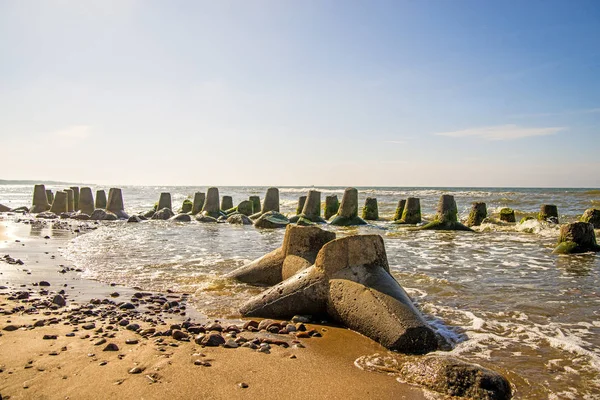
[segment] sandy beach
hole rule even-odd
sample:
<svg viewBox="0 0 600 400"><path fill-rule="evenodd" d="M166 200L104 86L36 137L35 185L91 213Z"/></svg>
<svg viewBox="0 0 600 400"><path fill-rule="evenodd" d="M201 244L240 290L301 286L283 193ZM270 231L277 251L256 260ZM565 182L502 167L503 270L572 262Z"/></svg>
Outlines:
<svg viewBox="0 0 600 400"><path fill-rule="evenodd" d="M4 257L0 263L0 399L34 399L176 398L222 399L227 398L279 398L287 393L301 394L302 398L356 399L369 398L421 399L426 397L421 389L397 382L393 376L362 371L353 364L356 358L364 354L387 353L386 349L369 339L346 329L306 323L304 333L273 334L267 331L253 332L243 329L244 321L231 322L202 319L201 314L185 306L186 297L175 293L154 293L82 279L79 272L71 269L57 250L85 228L74 225L57 225L50 235L41 235L42 230L30 225L2 220L0 224L0 252ZM211 329L230 343L236 342L237 348L196 344L198 328L206 332L200 336L209 336ZM63 308L53 302L61 291L66 303ZM178 304L171 309L155 305L174 300ZM242 346L247 340L252 347ZM131 309L122 304L133 304Z"/></svg>

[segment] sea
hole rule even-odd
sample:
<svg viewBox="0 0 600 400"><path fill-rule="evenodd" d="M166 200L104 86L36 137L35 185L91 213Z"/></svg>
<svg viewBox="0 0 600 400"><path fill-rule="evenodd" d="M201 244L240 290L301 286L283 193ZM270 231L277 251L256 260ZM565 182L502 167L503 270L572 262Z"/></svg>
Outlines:
<svg viewBox="0 0 600 400"><path fill-rule="evenodd" d="M350 228L323 227L338 232L338 237L351 234L378 234L383 237L391 270L434 328L452 344L451 355L491 368L507 376L514 386L515 399L600 399L600 254L552 255L559 233L559 225L533 220L510 225L484 224L475 233L459 232L412 231L390 222L399 200L409 197L420 197L424 220L433 218L440 195L450 194L455 197L461 218L466 218L472 202L486 202L489 216L497 215L501 208L509 207L515 210L517 221L526 216L535 216L544 203L558 206L560 223L576 221L586 208L600 208L600 190L564 188L469 188L359 187L359 204L369 197L377 198L381 220L366 226ZM63 254L73 265L84 270L83 277L151 290L172 290L189 293L197 310L210 317L239 318L238 307L250 296L259 293L263 289L223 279L223 275L279 247L285 230L257 230L253 226L149 221L137 224L120 222L104 223L98 229L75 238L65 247ZM207 187L122 186L126 211L129 215L150 210L162 192L171 192L174 210L197 191L206 192ZM341 201L344 187L279 187L282 214L294 215L300 197L312 189L320 190L322 199L335 193ZM31 204L32 185L0 185L0 203L12 207ZM355 364L362 369L392 371L400 356L390 352L362 356ZM263 197L268 187L219 187L220 195L231 195L236 204L252 195ZM49 185L54 190L65 187ZM93 187L93 191L109 187Z"/></svg>

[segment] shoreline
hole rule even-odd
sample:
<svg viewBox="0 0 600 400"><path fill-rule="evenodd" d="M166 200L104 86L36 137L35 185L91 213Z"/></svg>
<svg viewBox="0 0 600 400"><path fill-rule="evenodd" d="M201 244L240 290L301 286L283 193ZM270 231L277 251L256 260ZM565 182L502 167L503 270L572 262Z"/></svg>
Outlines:
<svg viewBox="0 0 600 400"><path fill-rule="evenodd" d="M196 397L209 399L262 397L277 398L283 393L301 393L304 398L378 398L425 399L425 390L397 382L395 377L361 370L354 365L355 359L366 354L385 353L389 351L367 338L347 329L306 323L307 329L320 332L323 337L297 338L291 335L280 335L290 346L286 347L270 344L270 355L244 348L203 347L190 340L177 340L173 336L147 337L114 323L115 315L124 312L113 305L134 297L140 290L107 284L82 278L81 273L71 269L57 251L76 233L77 226L65 224L62 229L53 229L49 239L36 227L0 219L0 232L2 253L23 261L23 265L0 262L0 383L0 396L13 399L30 398L103 398L109 397L156 398L167 396L174 398ZM168 329L195 315L193 309L181 307L185 314L161 312L155 313L139 305L139 314L132 314L130 323L136 321L142 328L154 326L158 329ZM63 289L67 305L57 309L45 308L43 304ZM119 351L102 351L103 339L118 346ZM29 291L29 299L8 299L21 291ZM175 293L154 295L173 296L185 304L185 296ZM20 307L33 305L38 309L28 314ZM87 322L97 325L91 331L82 328ZM242 332L236 336L252 338L254 333ZM101 300L104 304L90 304L92 299ZM41 281L49 282L49 287L38 286ZM128 373L137 367L141 369L141 373ZM120 297L111 297L116 291ZM202 366L206 361L211 367Z"/></svg>

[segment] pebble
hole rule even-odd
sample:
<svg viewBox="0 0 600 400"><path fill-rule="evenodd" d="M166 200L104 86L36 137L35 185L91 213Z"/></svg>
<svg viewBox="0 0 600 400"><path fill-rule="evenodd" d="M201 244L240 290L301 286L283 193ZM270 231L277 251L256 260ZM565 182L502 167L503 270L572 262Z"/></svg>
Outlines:
<svg viewBox="0 0 600 400"><path fill-rule="evenodd" d="M237 385L241 388L245 388L244 389L249 387L250 386L246 383L242 382Z"/></svg>
<svg viewBox="0 0 600 400"><path fill-rule="evenodd" d="M129 374L139 374L143 372L143 369L139 367L135 367L129 370Z"/></svg>
<svg viewBox="0 0 600 400"><path fill-rule="evenodd" d="M103 344L107 342L107 340L103 338L94 343L95 346L98 346ZM106 349L105 350L106 352Z"/></svg>
<svg viewBox="0 0 600 400"><path fill-rule="evenodd" d="M93 323L88 323L90 324L86 324L81 327L86 330L91 330L96 328L96 325Z"/></svg>
<svg viewBox="0 0 600 400"><path fill-rule="evenodd" d="M232 339L228 339L223 345L223 347L228 348L237 348L239 347L238 343L234 342L236 341Z"/></svg>
<svg viewBox="0 0 600 400"><path fill-rule="evenodd" d="M128 345L134 345L139 343L140 342L136 339L127 339L125 343Z"/></svg>
<svg viewBox="0 0 600 400"><path fill-rule="evenodd" d="M211 365L211 363L207 361L199 360L199 359L194 361L194 365L208 367L212 366Z"/></svg>
<svg viewBox="0 0 600 400"><path fill-rule="evenodd" d="M119 347L115 344L114 343L110 343L102 350L105 351L119 351Z"/></svg>
<svg viewBox="0 0 600 400"><path fill-rule="evenodd" d="M47 334L43 336L43 340L53 340L57 339L57 335L51 335Z"/></svg>
<svg viewBox="0 0 600 400"><path fill-rule="evenodd" d="M173 330L171 335L173 339L177 340L181 340L188 339L189 335L186 333L180 330Z"/></svg>

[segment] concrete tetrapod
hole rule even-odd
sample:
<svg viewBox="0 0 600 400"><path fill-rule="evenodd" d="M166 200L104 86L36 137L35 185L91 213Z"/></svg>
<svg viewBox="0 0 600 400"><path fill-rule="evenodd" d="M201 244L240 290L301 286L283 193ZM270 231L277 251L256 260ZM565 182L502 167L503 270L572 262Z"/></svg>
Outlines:
<svg viewBox="0 0 600 400"><path fill-rule="evenodd" d="M480 226L482 222L487 216L487 208L486 203L482 202L473 202L472 207L467 220L466 225L470 227L473 226Z"/></svg>
<svg viewBox="0 0 600 400"><path fill-rule="evenodd" d="M321 203L321 193L316 190L310 190L307 197L300 214L290 218L290 222L294 223L296 222L300 224L303 222L306 224L315 223L327 223L320 215Z"/></svg>
<svg viewBox="0 0 600 400"><path fill-rule="evenodd" d="M120 219L128 219L129 217L124 210L124 205L122 191L120 188L110 188L107 203L106 210L115 215Z"/></svg>
<svg viewBox="0 0 600 400"><path fill-rule="evenodd" d="M280 211L279 196L279 192L278 188L272 187L267 189L264 201L262 205L262 209L249 217L253 220L258 219L262 215L268 212L273 211L279 213Z"/></svg>
<svg viewBox="0 0 600 400"><path fill-rule="evenodd" d="M502 208L500 211L500 221L508 222L512 223L516 222L514 210L506 207L507 208Z"/></svg>
<svg viewBox="0 0 600 400"><path fill-rule="evenodd" d="M346 226L363 225L367 224L362 218L358 217L358 190L355 188L346 188L337 214L330 223L331 225L342 226Z"/></svg>
<svg viewBox="0 0 600 400"><path fill-rule="evenodd" d="M251 201L253 205L253 213L251 214L257 213L261 210L261 206L260 197L258 196L249 196L249 201Z"/></svg>
<svg viewBox="0 0 600 400"><path fill-rule="evenodd" d="M422 222L421 213L420 198L408 197L405 204L401 219L394 221L394 224L418 224Z"/></svg>
<svg viewBox="0 0 600 400"><path fill-rule="evenodd" d="M274 285L313 265L318 253L325 244L337 238L335 233L323 230L315 226L306 226L287 225L283 243L281 247L226 275L227 278L236 279L246 283L268 285Z"/></svg>
<svg viewBox="0 0 600 400"><path fill-rule="evenodd" d="M298 200L298 203L296 211L296 215L300 215L301 214L303 209L306 202L307 196L300 196Z"/></svg>
<svg viewBox="0 0 600 400"><path fill-rule="evenodd" d="M196 216L196 220L200 222L217 222L217 219L223 215L220 210L219 197L219 191L217 187L208 188L206 198L201 212Z"/></svg>
<svg viewBox="0 0 600 400"><path fill-rule="evenodd" d="M192 214L195 215L202 211L205 201L205 197L206 199L205 193L200 192L196 192L194 195L192 211Z"/></svg>
<svg viewBox="0 0 600 400"><path fill-rule="evenodd" d="M581 222L576 222L561 226L559 239L557 247L553 251L554 254L569 254L591 252L600 252L600 247L597 243L593 225L591 223Z"/></svg>
<svg viewBox="0 0 600 400"><path fill-rule="evenodd" d="M337 321L393 350L413 354L423 354L439 349L438 339L403 289L390 273L382 236L377 235L357 235L334 240L324 245L318 254L314 265L302 271L251 299L239 309L243 316L283 318L299 314L327 314Z"/></svg>
<svg viewBox="0 0 600 400"><path fill-rule="evenodd" d="M46 189L46 193L47 199L49 206L50 207L54 200L54 195L51 189Z"/></svg>
<svg viewBox="0 0 600 400"><path fill-rule="evenodd" d="M375 221L379 219L377 198L367 197L366 201L365 199L365 204L363 208L362 214L362 218L365 220L371 220Z"/></svg>
<svg viewBox="0 0 600 400"><path fill-rule="evenodd" d="M74 194L72 189L64 189L64 191L67 195L67 212L74 212Z"/></svg>
<svg viewBox="0 0 600 400"><path fill-rule="evenodd" d="M540 211L538 215L538 220L558 224L559 222L558 210L556 205L542 205L540 209Z"/></svg>
<svg viewBox="0 0 600 400"><path fill-rule="evenodd" d="M166 192L164 192L160 194L160 195L158 203L156 210L161 210L165 208L167 208L172 211L172 203L171 194Z"/></svg>
<svg viewBox="0 0 600 400"><path fill-rule="evenodd" d="M585 210L584 214L580 217L580 221L583 222L591 223L594 227L596 229L600 229L600 210L598 209L591 208L586 210Z"/></svg>
<svg viewBox="0 0 600 400"><path fill-rule="evenodd" d="M98 209L106 209L107 203L106 192L103 190L97 190L96 193L95 208Z"/></svg>
<svg viewBox="0 0 600 400"><path fill-rule="evenodd" d="M458 211L454 196L450 195L442 195L440 198L435 219L431 222L423 226L415 229L424 230L457 230L474 232L469 228L458 221Z"/></svg>
<svg viewBox="0 0 600 400"><path fill-rule="evenodd" d="M50 209L50 212L55 213L53 214L59 215L63 213L66 213L68 209L68 204L67 193L64 191L57 191L54 200Z"/></svg>
<svg viewBox="0 0 600 400"><path fill-rule="evenodd" d="M232 196L223 196L221 202L221 210L228 210L232 208L233 208L233 200Z"/></svg>
<svg viewBox="0 0 600 400"><path fill-rule="evenodd" d="M74 203L74 211L79 211L80 209L79 205L80 195L80 188L75 186L69 188L73 191Z"/></svg>
<svg viewBox="0 0 600 400"><path fill-rule="evenodd" d="M87 187L82 187L80 190L79 206L79 210L84 214L91 215L95 209L94 206L94 200L91 188Z"/></svg>
<svg viewBox="0 0 600 400"><path fill-rule="evenodd" d="M402 219L402 215L406 204L406 200L402 199L404 200L399 200L393 219L393 221L399 221Z"/></svg>
<svg viewBox="0 0 600 400"><path fill-rule="evenodd" d="M34 185L34 191L33 195L32 206L30 210L29 209L30 213L39 213L47 211L50 209L50 205L48 202L48 198L44 184Z"/></svg>
<svg viewBox="0 0 600 400"><path fill-rule="evenodd" d="M338 213L340 204L337 195L329 195L331 196L326 196L325 202L324 217L325 220L329 220L332 217Z"/></svg>
<svg viewBox="0 0 600 400"><path fill-rule="evenodd" d="M252 202L248 200L243 200L245 201L240 202L236 208L236 211L239 213L249 217L249 216L253 214L253 204Z"/></svg>
<svg viewBox="0 0 600 400"><path fill-rule="evenodd" d="M187 199L185 199L182 203L182 205L179 211L179 213L188 214L192 212L193 207L193 203L191 200Z"/></svg>

